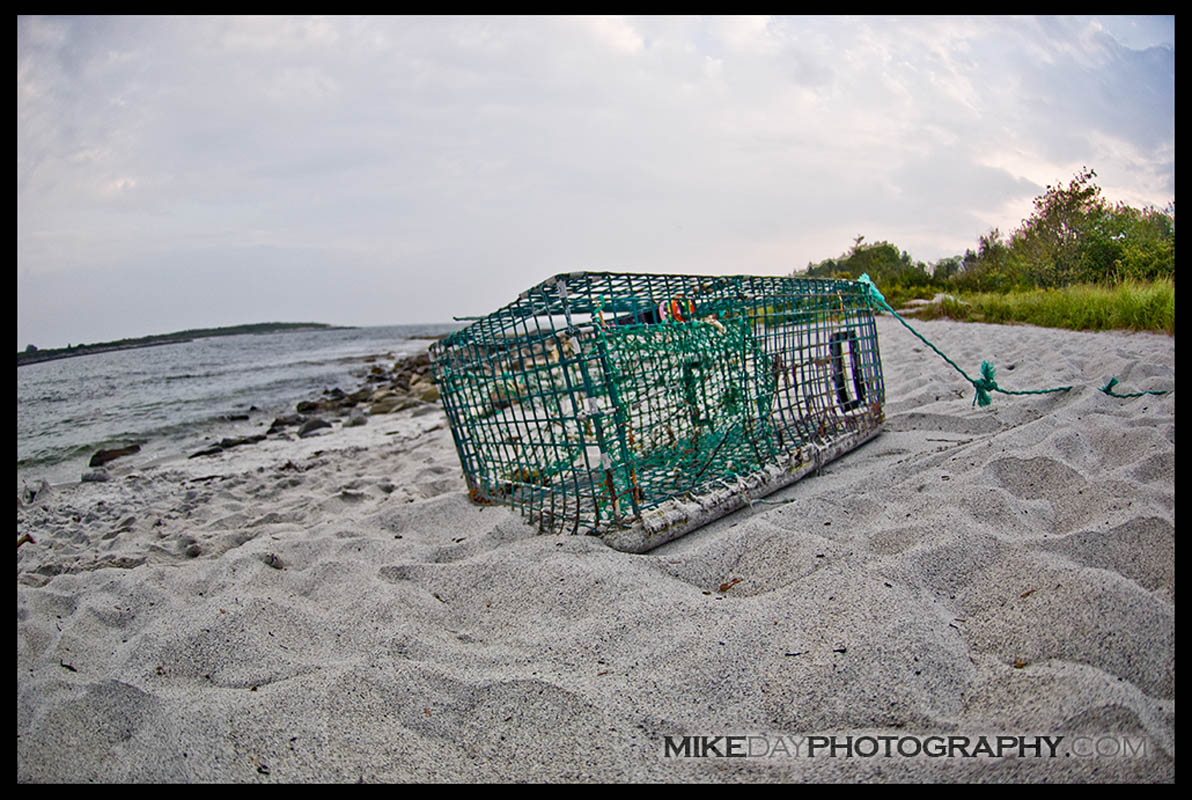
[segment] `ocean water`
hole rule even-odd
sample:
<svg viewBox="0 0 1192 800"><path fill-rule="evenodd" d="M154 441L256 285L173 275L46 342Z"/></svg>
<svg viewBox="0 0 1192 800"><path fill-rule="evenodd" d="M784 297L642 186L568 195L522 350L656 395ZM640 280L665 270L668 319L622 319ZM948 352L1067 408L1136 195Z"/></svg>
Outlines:
<svg viewBox="0 0 1192 800"><path fill-rule="evenodd" d="M79 480L97 449L140 443L139 462L193 452L212 439L244 434L246 424L265 430L277 414L292 413L298 401L317 398L326 388L354 389L369 367L362 359L372 355L408 355L425 349L429 342L412 337L436 336L461 327L454 324L297 331L204 338L182 343L87 355L21 366L17 370L17 457L18 487L45 479L54 484ZM226 415L248 413L253 406L249 423L240 423L240 433L233 433Z"/></svg>

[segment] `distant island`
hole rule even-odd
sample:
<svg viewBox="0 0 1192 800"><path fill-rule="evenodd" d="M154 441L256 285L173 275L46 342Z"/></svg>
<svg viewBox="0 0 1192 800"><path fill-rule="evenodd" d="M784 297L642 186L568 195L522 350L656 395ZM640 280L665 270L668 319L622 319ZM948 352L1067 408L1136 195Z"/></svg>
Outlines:
<svg viewBox="0 0 1192 800"><path fill-rule="evenodd" d="M17 353L17 367L27 364L104 352L181 343L201 338L246 334L258 334L312 330L343 329L343 326L334 326L322 323L292 323L268 322L215 328L193 329L170 333L91 344L70 345L66 348L38 349L32 345Z"/></svg>

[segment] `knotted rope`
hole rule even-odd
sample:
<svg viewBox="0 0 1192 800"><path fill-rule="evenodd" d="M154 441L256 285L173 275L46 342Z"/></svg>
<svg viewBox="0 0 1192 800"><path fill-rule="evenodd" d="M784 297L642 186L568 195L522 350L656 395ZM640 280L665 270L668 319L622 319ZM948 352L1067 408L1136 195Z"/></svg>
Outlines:
<svg viewBox="0 0 1192 800"><path fill-rule="evenodd" d="M890 313L906 328L961 374L975 389L973 405L988 406L991 402L990 392L997 392L1008 395L1037 395L1069 391L1073 386L1064 386L1047 389L1014 391L1001 388L994 379L996 372L995 368L989 361L983 361L980 368L981 377L977 379L972 378L957 364L911 326L890 306L867 274L862 274L858 281L867 286L870 298L878 305ZM1166 391L1149 391L1130 394L1118 394L1111 390L1119 382L1115 376L1099 390L1110 396L1121 398L1139 397L1147 394L1156 395L1166 394Z"/></svg>

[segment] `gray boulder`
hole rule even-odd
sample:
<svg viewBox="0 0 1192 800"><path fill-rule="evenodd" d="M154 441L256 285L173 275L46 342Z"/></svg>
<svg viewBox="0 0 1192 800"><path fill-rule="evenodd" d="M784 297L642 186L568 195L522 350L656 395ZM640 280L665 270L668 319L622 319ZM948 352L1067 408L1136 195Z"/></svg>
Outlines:
<svg viewBox="0 0 1192 800"><path fill-rule="evenodd" d="M109 462L117 458L137 453L141 449L139 445L135 444L123 448L103 449L96 452L89 461L89 467L100 467Z"/></svg>
<svg viewBox="0 0 1192 800"><path fill-rule="evenodd" d="M313 418L306 421L300 428L298 434L301 439L311 435L316 431L323 428L332 428L331 423L321 418Z"/></svg>

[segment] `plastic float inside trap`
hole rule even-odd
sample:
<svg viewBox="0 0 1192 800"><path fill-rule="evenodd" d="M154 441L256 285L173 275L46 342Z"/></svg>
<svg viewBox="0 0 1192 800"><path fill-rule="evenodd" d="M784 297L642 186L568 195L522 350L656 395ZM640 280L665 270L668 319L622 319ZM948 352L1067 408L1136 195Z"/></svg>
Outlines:
<svg viewBox="0 0 1192 800"><path fill-rule="evenodd" d="M867 287L854 281L752 276L715 277L581 272L552 277L522 294L517 300L431 346L433 367L472 501L513 505L545 532L594 534L616 549L642 553L790 484L877 435L883 420L884 391L874 313Z"/></svg>

